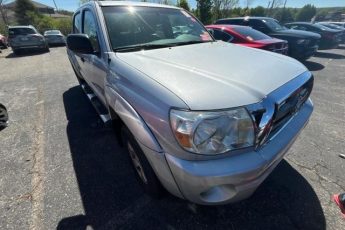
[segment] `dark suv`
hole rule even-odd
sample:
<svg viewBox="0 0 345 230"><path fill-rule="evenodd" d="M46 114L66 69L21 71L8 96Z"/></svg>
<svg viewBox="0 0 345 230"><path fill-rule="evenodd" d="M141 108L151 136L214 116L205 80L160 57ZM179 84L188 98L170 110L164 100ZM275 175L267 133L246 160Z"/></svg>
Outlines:
<svg viewBox="0 0 345 230"><path fill-rule="evenodd" d="M300 31L292 30L280 25L278 21L272 18L264 17L243 17L239 18L234 18L220 19L216 21L216 24L225 24L240 25L249 26L264 33L268 35L280 39L289 41L289 55L293 57L298 59L303 60L307 59L312 56L317 52L318 48L318 44L321 37L319 34L304 31Z"/></svg>
<svg viewBox="0 0 345 230"><path fill-rule="evenodd" d="M33 26L10 26L9 29L9 42L11 46L14 53L17 54L22 50L31 49L40 49L49 52L49 47L44 36L39 33Z"/></svg>
<svg viewBox="0 0 345 230"><path fill-rule="evenodd" d="M291 29L303 31L310 31L315 33L320 34L321 38L319 46L320 46L320 49L330 49L338 47L338 46L342 40L342 36L343 32L341 30L337 29L328 28L328 27L318 24L314 24L306 22L296 22L292 23L288 23L284 25Z"/></svg>

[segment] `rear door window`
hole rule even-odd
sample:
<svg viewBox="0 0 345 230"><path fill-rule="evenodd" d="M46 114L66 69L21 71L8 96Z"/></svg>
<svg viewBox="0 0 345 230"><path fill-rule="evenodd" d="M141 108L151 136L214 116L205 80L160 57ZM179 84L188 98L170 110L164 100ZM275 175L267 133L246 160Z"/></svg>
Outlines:
<svg viewBox="0 0 345 230"><path fill-rule="evenodd" d="M213 29L213 35L216 40L221 40L227 42L231 42L229 41L233 40L233 36L232 36L225 32L217 29Z"/></svg>
<svg viewBox="0 0 345 230"><path fill-rule="evenodd" d="M302 30L306 31L307 29L307 27L301 25L297 25L294 29Z"/></svg>
<svg viewBox="0 0 345 230"><path fill-rule="evenodd" d="M222 24L237 25L243 25L243 21L241 18L240 20L236 19L228 19L226 20L221 20L216 23L217 24Z"/></svg>
<svg viewBox="0 0 345 230"><path fill-rule="evenodd" d="M248 24L248 26L249 26L257 30L262 30L263 28L267 28L265 24L265 23L260 20L250 20Z"/></svg>
<svg viewBox="0 0 345 230"><path fill-rule="evenodd" d="M252 28L248 27L234 27L233 30L238 33L245 37L247 39L251 41L261 40L268 39L272 38L263 33Z"/></svg>
<svg viewBox="0 0 345 230"><path fill-rule="evenodd" d="M19 35L23 35L34 34L38 33L33 29L31 28L10 28L9 31L9 36L12 37Z"/></svg>

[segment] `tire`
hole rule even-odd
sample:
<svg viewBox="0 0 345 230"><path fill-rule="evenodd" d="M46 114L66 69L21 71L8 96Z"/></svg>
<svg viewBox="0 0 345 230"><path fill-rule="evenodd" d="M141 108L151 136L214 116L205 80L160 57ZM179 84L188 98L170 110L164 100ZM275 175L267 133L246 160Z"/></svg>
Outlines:
<svg viewBox="0 0 345 230"><path fill-rule="evenodd" d="M128 157L133 167L132 167L135 173L136 177L138 181L141 185L146 193L150 196L154 198L160 198L163 194L164 190L161 184L151 166L142 150L132 134L130 132L127 127L123 126L121 130L121 134L125 149L127 150Z"/></svg>
<svg viewBox="0 0 345 230"><path fill-rule="evenodd" d="M48 46L44 48L44 52L50 52L49 46Z"/></svg>
<svg viewBox="0 0 345 230"><path fill-rule="evenodd" d="M14 49L13 48L13 53L16 55L20 55L20 50Z"/></svg>
<svg viewBox="0 0 345 230"><path fill-rule="evenodd" d="M6 109L5 106L4 107L1 103L0 106L0 130L5 129L3 128L7 127L8 123L8 114Z"/></svg>

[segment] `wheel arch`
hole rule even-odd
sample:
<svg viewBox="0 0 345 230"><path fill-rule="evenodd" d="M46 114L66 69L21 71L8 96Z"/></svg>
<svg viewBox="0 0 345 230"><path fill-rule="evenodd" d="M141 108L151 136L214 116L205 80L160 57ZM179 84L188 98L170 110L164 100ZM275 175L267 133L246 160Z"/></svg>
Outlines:
<svg viewBox="0 0 345 230"><path fill-rule="evenodd" d="M113 89L107 85L105 88L105 96L108 104L108 108L115 128L116 135L120 144L124 144L121 138L121 128L124 124L127 127L136 139L140 143L148 148L157 152L162 152L162 148L149 128L145 122L142 118L130 104Z"/></svg>

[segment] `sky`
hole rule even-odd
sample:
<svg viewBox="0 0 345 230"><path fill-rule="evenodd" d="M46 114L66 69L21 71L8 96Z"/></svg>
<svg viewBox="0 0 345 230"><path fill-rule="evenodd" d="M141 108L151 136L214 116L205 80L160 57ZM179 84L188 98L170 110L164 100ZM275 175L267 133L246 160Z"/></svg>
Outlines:
<svg viewBox="0 0 345 230"><path fill-rule="evenodd" d="M287 0L287 7L302 7L306 4L312 4L316 6L317 7L328 7L341 6L345 7L345 0ZM55 0L56 4L59 9L63 9L73 11L77 9L79 5L79 0ZM251 0L252 4L251 3L251 7L254 7L260 5L266 7L271 0ZM36 0L34 1L38 2L54 7L54 3L53 0ZM192 8L196 8L196 1L194 0L188 0L189 4ZM241 6L245 6L246 5L245 0L240 0L240 4ZM176 0L171 0L174 1ZM12 1L7 1L10 2Z"/></svg>

